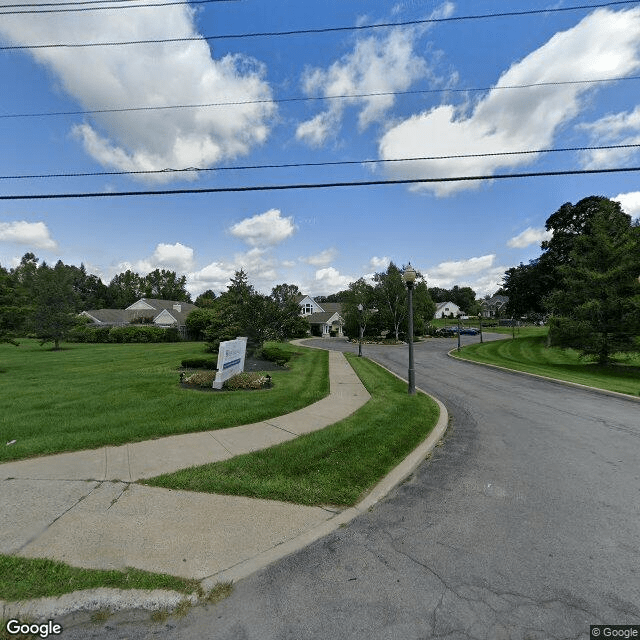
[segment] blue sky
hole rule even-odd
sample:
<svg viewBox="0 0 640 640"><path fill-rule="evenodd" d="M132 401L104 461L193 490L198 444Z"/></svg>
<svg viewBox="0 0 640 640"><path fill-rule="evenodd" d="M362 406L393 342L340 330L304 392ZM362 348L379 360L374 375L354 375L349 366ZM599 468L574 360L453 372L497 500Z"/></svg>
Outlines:
<svg viewBox="0 0 640 640"><path fill-rule="evenodd" d="M630 77L640 75L640 2L605 8L324 33L109 47L0 50L0 116L233 102L244 104L112 113L0 118L0 176L201 168L209 171L67 178L1 179L0 194L105 192L402 179L635 166L640 159L638 149L517 155L515 151L640 143L640 81ZM496 291L505 269L539 255L545 220L563 203L596 194L619 199L629 214L640 216L640 175L635 172L472 182L321 189L79 199L0 200L0 264L11 268L27 250L48 262L82 263L105 281L129 267L143 274L157 267L185 273L193 297L207 288L222 291L235 270L243 267L257 288L266 292L276 283L296 283L306 294L327 294L347 287L348 282L384 269L390 259L400 265L410 262L427 276L429 286L472 286L480 296ZM4 15L0 21L0 46L177 38L403 22L515 11L568 8L573 2L478 0L439 1L327 0L320 2L241 0L231 2L64 13ZM335 166L219 170L228 167L354 161ZM511 155L397 162L392 159L506 153ZM548 85L552 83L622 77L618 82ZM328 96L376 93L385 95L331 100ZM503 88L544 83L545 87ZM387 160L365 165L362 160Z"/></svg>

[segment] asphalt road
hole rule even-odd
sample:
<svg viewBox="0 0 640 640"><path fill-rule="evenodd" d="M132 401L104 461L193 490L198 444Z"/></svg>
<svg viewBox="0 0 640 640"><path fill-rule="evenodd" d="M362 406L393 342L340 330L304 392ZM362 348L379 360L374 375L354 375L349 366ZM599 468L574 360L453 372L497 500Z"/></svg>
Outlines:
<svg viewBox="0 0 640 640"><path fill-rule="evenodd" d="M452 360L446 354L456 340L440 339L416 345L416 385L441 399L450 411L451 425L444 442L413 476L368 513L330 535L237 584L232 595L220 604L193 608L185 617L151 624L148 612L119 612L100 624L81 623L80 617L64 620L64 638L146 638L240 640L380 639L588 639L590 624L640 624L640 403ZM406 378L407 348L364 346L364 353ZM342 341L331 340L331 347L356 350Z"/></svg>

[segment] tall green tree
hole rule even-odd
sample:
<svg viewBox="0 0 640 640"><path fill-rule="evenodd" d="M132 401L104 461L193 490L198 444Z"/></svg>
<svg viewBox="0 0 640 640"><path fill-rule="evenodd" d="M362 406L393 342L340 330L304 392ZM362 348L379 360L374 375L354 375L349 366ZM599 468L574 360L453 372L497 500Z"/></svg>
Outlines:
<svg viewBox="0 0 640 640"><path fill-rule="evenodd" d="M197 297L194 304L201 309L205 309L213 307L215 303L216 295L214 291L210 289L208 289Z"/></svg>
<svg viewBox="0 0 640 640"><path fill-rule="evenodd" d="M342 314L345 324L343 330L349 337L359 337L360 326L362 325L363 335L369 335L372 329L375 331L376 325L375 321L378 317L376 294L374 287L363 278L361 278L356 281L349 284L349 295L347 299L342 302ZM362 312L357 308L360 304L362 307Z"/></svg>
<svg viewBox="0 0 640 640"><path fill-rule="evenodd" d="M43 262L37 270L35 282L34 300L35 308L32 318L32 324L35 335L39 338L42 345L48 342L54 342L54 350L58 350L60 341L66 337L77 321L74 304L74 295L72 279L69 271L62 262L58 261L55 267L51 268Z"/></svg>
<svg viewBox="0 0 640 640"><path fill-rule="evenodd" d="M408 310L407 295L406 287L402 278L402 271L391 261L386 271L374 274L375 287L377 304L381 317L395 335L395 339L398 340L400 329L407 317Z"/></svg>
<svg viewBox="0 0 640 640"><path fill-rule="evenodd" d="M128 270L114 276L107 287L108 307L123 309L126 308L144 296L144 286L142 277L138 274L130 270Z"/></svg>
<svg viewBox="0 0 640 640"><path fill-rule="evenodd" d="M585 355L595 355L600 364L609 364L612 354L621 351L639 350L640 318L640 227L631 225L631 219L608 201L590 216L588 223L583 226L579 235L572 239L571 248L563 264L559 266L560 286L549 298L549 305L562 317L553 321L550 330L550 341L576 347Z"/></svg>
<svg viewBox="0 0 640 640"><path fill-rule="evenodd" d="M144 292L144 297L186 302L191 302L191 298L186 288L186 275L178 276L176 272L163 269L155 269L146 275L142 280L142 288Z"/></svg>
<svg viewBox="0 0 640 640"><path fill-rule="evenodd" d="M19 343L15 339L20 333L22 327L26 319L25 307L21 303L21 297L16 288L14 280L9 271L0 266L0 343L10 343L17 346Z"/></svg>

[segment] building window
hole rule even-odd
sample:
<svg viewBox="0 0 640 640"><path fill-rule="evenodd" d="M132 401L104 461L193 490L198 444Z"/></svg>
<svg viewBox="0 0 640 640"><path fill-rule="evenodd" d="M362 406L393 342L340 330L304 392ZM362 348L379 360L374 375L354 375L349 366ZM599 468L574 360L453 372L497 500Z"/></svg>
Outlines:
<svg viewBox="0 0 640 640"><path fill-rule="evenodd" d="M304 305L303 310L303 315L309 315L313 313L313 305L309 303L308 303Z"/></svg>

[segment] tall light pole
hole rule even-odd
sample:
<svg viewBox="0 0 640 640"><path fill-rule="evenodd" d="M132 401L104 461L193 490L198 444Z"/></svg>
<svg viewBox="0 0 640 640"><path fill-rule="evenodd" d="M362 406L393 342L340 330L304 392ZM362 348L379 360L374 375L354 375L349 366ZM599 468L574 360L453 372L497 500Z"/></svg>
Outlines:
<svg viewBox="0 0 640 640"><path fill-rule="evenodd" d="M362 315L363 311L363 307L362 303L359 303L357 308L359 313L359 342L358 357L362 357L362 348L363 332Z"/></svg>
<svg viewBox="0 0 640 640"><path fill-rule="evenodd" d="M408 395L415 395L415 371L414 364L413 341L413 306L412 293L417 273L409 263L405 269L403 275L403 279L407 287L408 293L408 334L409 356L408 381Z"/></svg>

